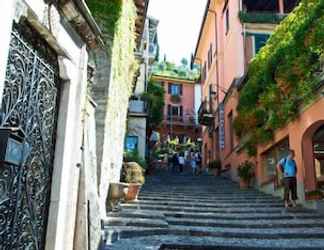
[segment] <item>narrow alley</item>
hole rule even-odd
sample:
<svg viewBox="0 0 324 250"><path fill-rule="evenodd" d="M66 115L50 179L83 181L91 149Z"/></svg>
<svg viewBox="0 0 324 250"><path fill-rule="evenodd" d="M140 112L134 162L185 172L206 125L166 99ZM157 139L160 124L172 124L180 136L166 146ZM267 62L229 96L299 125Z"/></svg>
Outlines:
<svg viewBox="0 0 324 250"><path fill-rule="evenodd" d="M105 250L142 250L146 249L159 250L172 250L245 249L324 249L324 216L300 207L285 210L281 199L260 192L253 189L240 190L238 185L223 177L217 177L206 174L194 177L189 171L182 174L172 173L162 170L155 175L147 178L147 182L144 186L137 201L123 204L120 212L109 213L104 228L106 244Z"/></svg>
<svg viewBox="0 0 324 250"><path fill-rule="evenodd" d="M324 250L324 0L1 0L0 14L0 250L267 250Z"/></svg>

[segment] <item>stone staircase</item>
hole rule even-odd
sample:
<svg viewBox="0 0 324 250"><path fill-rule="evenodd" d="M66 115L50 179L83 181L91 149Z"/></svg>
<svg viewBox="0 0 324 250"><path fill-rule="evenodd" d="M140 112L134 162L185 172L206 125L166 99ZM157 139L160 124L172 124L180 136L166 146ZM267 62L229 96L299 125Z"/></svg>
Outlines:
<svg viewBox="0 0 324 250"><path fill-rule="evenodd" d="M104 225L105 244L104 250L189 250L229 249L233 250L246 249L302 249L315 250L324 249L324 217L314 212L300 207L287 210L283 208L283 202L279 199L252 189L246 190L240 190L237 185L223 178L205 175L201 176L192 176L188 173L178 174L173 174L161 171L159 174L149 178L143 188L137 202L122 204L122 210L117 213L109 213Z"/></svg>

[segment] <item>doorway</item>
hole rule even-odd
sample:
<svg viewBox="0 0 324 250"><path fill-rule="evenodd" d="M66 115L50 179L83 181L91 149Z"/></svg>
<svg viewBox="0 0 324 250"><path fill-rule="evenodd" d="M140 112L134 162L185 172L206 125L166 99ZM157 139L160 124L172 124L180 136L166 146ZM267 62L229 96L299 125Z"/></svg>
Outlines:
<svg viewBox="0 0 324 250"><path fill-rule="evenodd" d="M314 133L313 140L313 151L314 161L315 173L317 184L320 189L324 190L324 125L323 125Z"/></svg>

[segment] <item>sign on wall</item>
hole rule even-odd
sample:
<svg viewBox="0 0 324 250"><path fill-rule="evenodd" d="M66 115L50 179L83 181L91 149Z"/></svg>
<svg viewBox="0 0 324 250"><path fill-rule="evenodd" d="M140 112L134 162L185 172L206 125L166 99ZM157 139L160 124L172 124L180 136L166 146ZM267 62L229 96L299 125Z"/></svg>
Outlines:
<svg viewBox="0 0 324 250"><path fill-rule="evenodd" d="M219 147L222 151L225 147L225 127L224 110L224 105L221 103L219 106L219 138Z"/></svg>

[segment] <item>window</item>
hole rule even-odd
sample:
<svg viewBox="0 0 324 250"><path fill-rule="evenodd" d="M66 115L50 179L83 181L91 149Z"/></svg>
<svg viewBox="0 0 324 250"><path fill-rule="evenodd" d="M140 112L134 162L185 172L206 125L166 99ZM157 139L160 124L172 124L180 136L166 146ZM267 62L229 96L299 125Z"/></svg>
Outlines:
<svg viewBox="0 0 324 250"><path fill-rule="evenodd" d="M175 96L179 96L182 95L182 85L178 84L172 84L170 83L168 87L169 87L168 89L168 93L171 95Z"/></svg>
<svg viewBox="0 0 324 250"><path fill-rule="evenodd" d="M269 34L254 34L254 55L256 55L259 51L266 43L270 36Z"/></svg>
<svg viewBox="0 0 324 250"><path fill-rule="evenodd" d="M127 152L137 152L138 148L138 137L136 136L127 136L126 139L125 144L125 148Z"/></svg>
<svg viewBox="0 0 324 250"><path fill-rule="evenodd" d="M263 161L263 165L266 176L274 176L276 172L276 166L279 161L284 157L287 156L289 148L289 142L288 138L287 138L277 144L265 153L264 153L262 157Z"/></svg>
<svg viewBox="0 0 324 250"><path fill-rule="evenodd" d="M234 138L233 121L233 112L231 111L228 115L228 126L229 142L230 150L232 153L234 146Z"/></svg>
<svg viewBox="0 0 324 250"><path fill-rule="evenodd" d="M225 24L226 36L228 34L230 27L229 12L229 8L227 8L225 12Z"/></svg>
<svg viewBox="0 0 324 250"><path fill-rule="evenodd" d="M207 77L207 73L206 69L207 67L207 63L205 62L203 67L202 70L202 83L204 83L205 82Z"/></svg>
<svg viewBox="0 0 324 250"><path fill-rule="evenodd" d="M169 119L172 117L182 117L183 113L183 107L181 106L176 106L168 105L168 115Z"/></svg>
<svg viewBox="0 0 324 250"><path fill-rule="evenodd" d="M212 50L212 44L210 44L210 47L208 53L208 68L209 70L212 64L213 55L212 52L213 48Z"/></svg>
<svg viewBox="0 0 324 250"><path fill-rule="evenodd" d="M289 13L299 4L300 0L284 0L284 11L285 13Z"/></svg>

